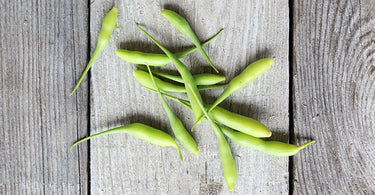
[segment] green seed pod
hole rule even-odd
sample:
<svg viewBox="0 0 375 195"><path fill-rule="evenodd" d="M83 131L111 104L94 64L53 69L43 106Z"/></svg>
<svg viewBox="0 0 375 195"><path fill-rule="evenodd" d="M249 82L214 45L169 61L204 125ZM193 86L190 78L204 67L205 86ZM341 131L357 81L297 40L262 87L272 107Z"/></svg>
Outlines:
<svg viewBox="0 0 375 195"><path fill-rule="evenodd" d="M215 101L212 106L209 110L209 112L212 110L229 96L233 93L241 89L247 85L247 84L255 79L266 71L272 66L274 62L272 58L264 58L253 63L246 67L244 71L230 81L225 89L222 93ZM195 121L199 121L202 119L203 115L202 115Z"/></svg>
<svg viewBox="0 0 375 195"><path fill-rule="evenodd" d="M294 145L281 142L277 141L266 141L246 134L228 129L224 127L221 127L222 132L228 137L238 144L241 145L245 146L264 152L271 155L278 156L290 156L294 155L307 146L315 142L316 141L311 141L299 146Z"/></svg>
<svg viewBox="0 0 375 195"><path fill-rule="evenodd" d="M252 136L257 137L270 137L273 133L263 124L254 119L241 115L231 112L223 108L217 106L212 110L209 113L213 119L214 120L222 124Z"/></svg>
<svg viewBox="0 0 375 195"><path fill-rule="evenodd" d="M211 110L223 101L229 96L233 93L241 89L247 85L247 84L255 79L266 71L272 66L274 62L272 58L264 58L253 63L246 67L244 71L243 71L229 82L227 87L217 99L214 103L211 109Z"/></svg>
<svg viewBox="0 0 375 195"><path fill-rule="evenodd" d="M204 73L200 74L192 75L197 85L213 85L223 81L226 79L225 76L218 75L214 74L206 73ZM167 74L165 73L154 71L152 71L153 74L176 82L183 83L185 83L184 82L181 76ZM143 66L139 65L137 67L142 70L146 70Z"/></svg>
<svg viewBox="0 0 375 195"><path fill-rule="evenodd" d="M195 81L197 85L213 85L223 81L226 79L225 76L218 75L214 74L206 73L201 73L203 74L199 74L193 75Z"/></svg>
<svg viewBox="0 0 375 195"><path fill-rule="evenodd" d="M89 62L81 76L78 82L73 90L70 95L72 95L77 89L90 68L99 56L108 43L110 39L112 33L115 27L117 19L117 8L113 7L106 15L103 20L101 31L99 33L96 47L93 53Z"/></svg>
<svg viewBox="0 0 375 195"><path fill-rule="evenodd" d="M122 49L118 49L117 51L116 49L116 54L122 59L128 62L135 64L143 64L151 66L163 66L172 62L171 61L170 59L167 55L163 54L146 53L137 51L134 51ZM197 50L196 46L195 48L194 48L181 52L173 54L177 57L176 58L180 59ZM220 30L217 34L208 40L204 43L201 45L205 45L209 43L222 33L223 30Z"/></svg>
<svg viewBox="0 0 375 195"><path fill-rule="evenodd" d="M118 133L127 133L133 136L146 141L152 144L153 144L165 147L174 147L178 152L180 156L181 162L183 159L179 147L175 141L170 135L165 132L155 128L139 123L134 123L132 124L127 125L120 127L115 128L99 133L98 133L82 139L74 143L70 148L71 149L76 145L89 139L103 135Z"/></svg>
<svg viewBox="0 0 375 195"><path fill-rule="evenodd" d="M223 134L223 133L219 126L212 120L210 116L205 109L204 105L200 102L198 102L199 107L201 108L204 115L212 127L216 136L218 140L218 144L219 148L220 156L222 163L224 178L227 184L229 190L232 191L234 188L237 176L237 171L235 162L229 145ZM196 92L193 92L194 97L197 98L198 96ZM191 84L187 84L187 89L191 88Z"/></svg>
<svg viewBox="0 0 375 195"><path fill-rule="evenodd" d="M163 66L171 62L167 55L162 54L146 53L138 51L127 50L123 49L117 49L116 52L117 56L126 61L133 64L146 64L152 66Z"/></svg>
<svg viewBox="0 0 375 195"><path fill-rule="evenodd" d="M160 91L166 93L186 93L186 90L184 86L175 85L161 80L155 77L154 76L155 82L156 82L158 86ZM139 70L133 70L133 75L138 82L139 82L145 87L151 90L157 91L153 84L152 80L149 74L143 71ZM198 90L206 90L219 88L227 86L224 83L223 85L219 85L203 86L198 87Z"/></svg>

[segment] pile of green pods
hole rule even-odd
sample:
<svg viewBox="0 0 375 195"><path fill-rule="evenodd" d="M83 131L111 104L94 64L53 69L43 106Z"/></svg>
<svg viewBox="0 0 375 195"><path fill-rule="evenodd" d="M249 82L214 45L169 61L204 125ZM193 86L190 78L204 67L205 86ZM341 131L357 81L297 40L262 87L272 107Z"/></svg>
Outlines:
<svg viewBox="0 0 375 195"><path fill-rule="evenodd" d="M144 52L121 49L116 50L117 56L130 63L137 65L138 69L133 71L134 78L145 88L157 93L168 118L175 137L184 148L193 154L198 155L199 151L197 144L180 119L175 115L165 99L166 98L179 102L193 112L195 122L193 127L204 118L210 123L218 140L219 151L225 180L229 190L234 190L237 174L237 168L227 138L240 145L252 148L274 156L291 156L315 141L308 142L299 146L277 141L266 141L261 138L269 138L272 134L268 127L257 120L226 110L218 105L235 92L241 89L268 70L275 63L272 58L259 59L246 67L241 73L225 84L219 84L225 80L225 76L207 73L192 75L186 65L179 60L198 49L214 70L218 73L218 69L214 65L202 47L212 41L221 34L223 29L202 45L186 20L175 12L170 10L164 10L160 12L174 27L191 40L195 47L179 53L172 53L137 24L138 28L162 50L165 54L144 53ZM179 146L173 137L164 131L139 123L132 123L89 136L74 143L71 148L80 143L97 136L116 133L127 133L155 145L176 148L182 162L183 158ZM97 41L97 46L87 66L72 93L73 94L92 65L108 43L117 21L117 8L113 7L105 16ZM199 91L222 88L226 88L212 105L204 104ZM173 63L180 75L172 75L151 70L150 66L163 66ZM171 93L187 93L188 100L181 99L171 95ZM181 83L181 85L173 83Z"/></svg>

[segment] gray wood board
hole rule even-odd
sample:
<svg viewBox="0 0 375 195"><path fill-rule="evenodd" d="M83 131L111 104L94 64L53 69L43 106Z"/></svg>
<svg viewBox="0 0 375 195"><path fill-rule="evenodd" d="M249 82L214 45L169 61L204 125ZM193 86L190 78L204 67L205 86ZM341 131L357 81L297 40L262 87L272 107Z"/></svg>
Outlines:
<svg viewBox="0 0 375 195"><path fill-rule="evenodd" d="M83 144L77 149L69 151L69 146L80 137L87 135L88 86L85 81L74 96L69 95L87 60L87 46L88 13L87 2L83 1L72 2L68 1L10 1L0 0L0 131L0 194L87 194L87 145Z"/></svg>
<svg viewBox="0 0 375 195"><path fill-rule="evenodd" d="M142 122L157 128L171 132L168 121L157 95L142 88L131 75L135 66L119 59L115 54L116 49L122 48L147 52L161 52L144 34L135 27L135 23L139 23L143 27L165 46L175 52L192 45L190 41L169 24L159 11L165 8L177 11L187 19L201 40L206 40L224 27L224 33L205 48L214 63L229 80L239 73L251 62L264 57L274 57L276 63L268 72L257 79L241 91L232 95L222 106L232 111L255 118L267 125L274 133L272 140L288 141L289 118L288 114L289 92L289 68L288 64L289 40L289 16L288 1L144 1L104 1L96 0L91 3L90 34L91 53L96 45L96 39L101 27L103 17L115 4L119 10L118 26L115 30L109 44L93 67L90 85L90 108L91 134L135 122ZM98 194L228 194L229 192L223 178L216 138L207 122L202 122L192 133L199 146L200 154L194 157L183 148L184 161L181 163L174 149L158 147L127 135L111 135L90 140L91 193ZM288 158L273 157L251 149L239 146L230 141L237 165L238 177L233 194L257 193L266 194L288 194L289 187ZM200 53L196 52L183 60L194 73L213 72ZM189 130L193 122L192 113L174 102L168 101ZM213 102L222 89L201 93L207 103ZM163 70L177 73L171 64L162 68Z"/></svg>
<svg viewBox="0 0 375 195"><path fill-rule="evenodd" d="M375 12L374 1L296 1L294 12L294 58L295 110L294 114L295 132L299 144L312 138L318 142L305 150L306 155L297 155L294 159L295 171L294 194L375 194L375 150L374 146L375 110L375 75L374 56Z"/></svg>

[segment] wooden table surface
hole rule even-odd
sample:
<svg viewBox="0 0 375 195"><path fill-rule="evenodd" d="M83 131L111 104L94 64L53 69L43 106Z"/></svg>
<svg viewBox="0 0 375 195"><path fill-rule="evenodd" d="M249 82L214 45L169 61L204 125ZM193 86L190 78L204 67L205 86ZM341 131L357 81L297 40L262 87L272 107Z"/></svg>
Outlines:
<svg viewBox="0 0 375 195"><path fill-rule="evenodd" d="M375 1L325 1L321 0L301 1L272 0L212 1L173 0L151 1L144 0L112 1L97 0L87 1L50 0L11 1L0 0L0 194L267 194L375 194L375 41ZM135 27L135 23L140 24L172 51L176 52L192 46L191 42L166 21L158 11L165 8L176 11L187 18L200 40L205 40L224 28L224 33L204 48L214 63L229 80L242 71L249 63L264 57L274 57L275 63L272 68L240 91L232 95L221 105L231 111L255 118L268 126L274 134L270 139L298 144L311 140L317 141L293 157L275 157L229 142L237 164L238 176L234 192L229 192L223 178L216 137L207 122L202 122L192 133L201 151L197 157L183 149L184 161L180 162L175 150L151 145L130 136L121 134L105 136L83 143L70 151L69 146L80 138L111 128L135 122L141 122L171 132L167 118L157 95L142 88L131 75L135 66L121 60L115 54L115 50L121 48L151 52L161 52L148 38ZM118 7L118 22L110 41L75 94L69 95L85 67L94 48L103 17L114 6ZM200 53L196 52L183 59L194 73L213 72ZM191 112L173 102L169 103L189 129L193 123ZM222 90L202 92L205 102L213 102ZM176 73L172 66L168 65L162 69Z"/></svg>

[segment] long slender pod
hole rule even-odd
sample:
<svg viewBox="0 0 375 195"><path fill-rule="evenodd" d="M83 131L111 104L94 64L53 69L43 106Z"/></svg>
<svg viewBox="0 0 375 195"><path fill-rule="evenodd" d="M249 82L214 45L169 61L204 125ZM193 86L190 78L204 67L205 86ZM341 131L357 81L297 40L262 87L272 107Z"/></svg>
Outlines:
<svg viewBox="0 0 375 195"><path fill-rule="evenodd" d="M164 54L146 53L138 51L135 51L123 49L118 49L117 51L116 49L116 54L122 59L128 62L135 64L146 64L150 66L163 66L167 64L172 63L171 62L170 58L166 55ZM198 48L195 47L185 51L173 54L177 57L176 58L180 59L197 50ZM220 30L217 34L208 40L204 43L201 45L206 45L209 43L221 34L223 30Z"/></svg>
<svg viewBox="0 0 375 195"><path fill-rule="evenodd" d="M175 12L170 10L169 10L166 9L161 11L162 15L171 23L182 33L188 37L193 43L201 52L214 70L217 72L219 72L210 59L206 53L203 49L201 44L196 35L193 31L188 23L185 18L184 18Z"/></svg>
<svg viewBox="0 0 375 195"><path fill-rule="evenodd" d="M131 124L115 128L89 136L78 141L73 144L70 148L71 149L78 144L92 138L104 135L119 133L127 133L141 139L153 144L165 147L174 147L178 152L181 160L183 160L180 150L179 146L171 136L165 132L155 128L146 125L141 123L133 123Z"/></svg>
<svg viewBox="0 0 375 195"><path fill-rule="evenodd" d="M252 136L262 138L267 137L271 137L272 133L265 125L254 119L238 114L229 111L225 109L218 106L212 110L208 113L212 116L213 120L217 121L222 124ZM210 106L205 107L209 109Z"/></svg>
<svg viewBox="0 0 375 195"><path fill-rule="evenodd" d="M237 171L235 162L229 145L220 128L211 118L205 109L204 105L200 102L198 102L198 104L206 118L209 122L213 128L214 131L217 137L218 141L219 150L223 168L224 178L227 184L229 190L232 191L234 188L237 176ZM197 94L193 91L193 97L198 98ZM191 88L191 86L188 82L187 87L187 88Z"/></svg>
<svg viewBox="0 0 375 195"><path fill-rule="evenodd" d="M192 136L191 136L185 128L180 119L174 114L172 110L167 103L161 93L156 82L155 81L150 68L151 67L147 66L150 76L153 82L153 84L159 96L162 103L164 109L169 119L170 125L176 137L185 148L192 153L196 155L200 152L199 151L196 143Z"/></svg>
<svg viewBox="0 0 375 195"><path fill-rule="evenodd" d="M243 71L229 82L228 85L222 93L215 101L209 110L210 111L212 110L229 96L233 93L241 89L247 85L249 83L265 72L274 64L274 60L271 58L264 58L252 63L246 67L244 71ZM202 114L196 121L199 121L203 116ZM193 128L195 125L194 123Z"/></svg>
<svg viewBox="0 0 375 195"><path fill-rule="evenodd" d="M215 101L210 109L211 110L213 109L224 100L233 93L241 89L247 85L249 83L265 72L274 64L274 60L271 58L264 58L252 63L245 68L240 74L231 80L228 84L228 85L222 93Z"/></svg>
<svg viewBox="0 0 375 195"><path fill-rule="evenodd" d="M177 85L163 81L157 78L154 78L155 82L157 83L158 87L162 92L167 93L186 93L186 89L184 86L178 85ZM156 90L156 89L153 84L153 82L149 74L143 71L139 70L134 70L133 73L134 78L145 87L148 88ZM219 84L219 85L199 86L198 85L198 90L205 90L221 88L226 86L226 84Z"/></svg>
<svg viewBox="0 0 375 195"><path fill-rule="evenodd" d="M277 141L266 141L259 138L254 137L240 132L234 131L224 127L221 127L222 132L228 137L234 141L235 143L261 151L271 155L278 156L290 156L294 155L307 146L315 142L316 141L311 141L306 143L299 146L291 144L289 144Z"/></svg>
<svg viewBox="0 0 375 195"><path fill-rule="evenodd" d="M77 89L85 76L93 64L99 56L108 43L110 39L112 33L115 27L117 19L117 8L113 7L106 15L103 20L101 31L99 33L96 47L92 55L90 60L80 78L78 82L73 90L70 95L72 95Z"/></svg>
<svg viewBox="0 0 375 195"><path fill-rule="evenodd" d="M209 73L200 73L202 74L197 74L193 75L193 77L196 83L196 85L213 85L221 82L225 80L226 79L225 76L218 75ZM158 76L164 78L177 82L181 83L185 83L184 82L181 76L175 75L154 71L152 71L153 74ZM143 67L144 66L138 65L137 65L138 68L142 70L148 70Z"/></svg>

